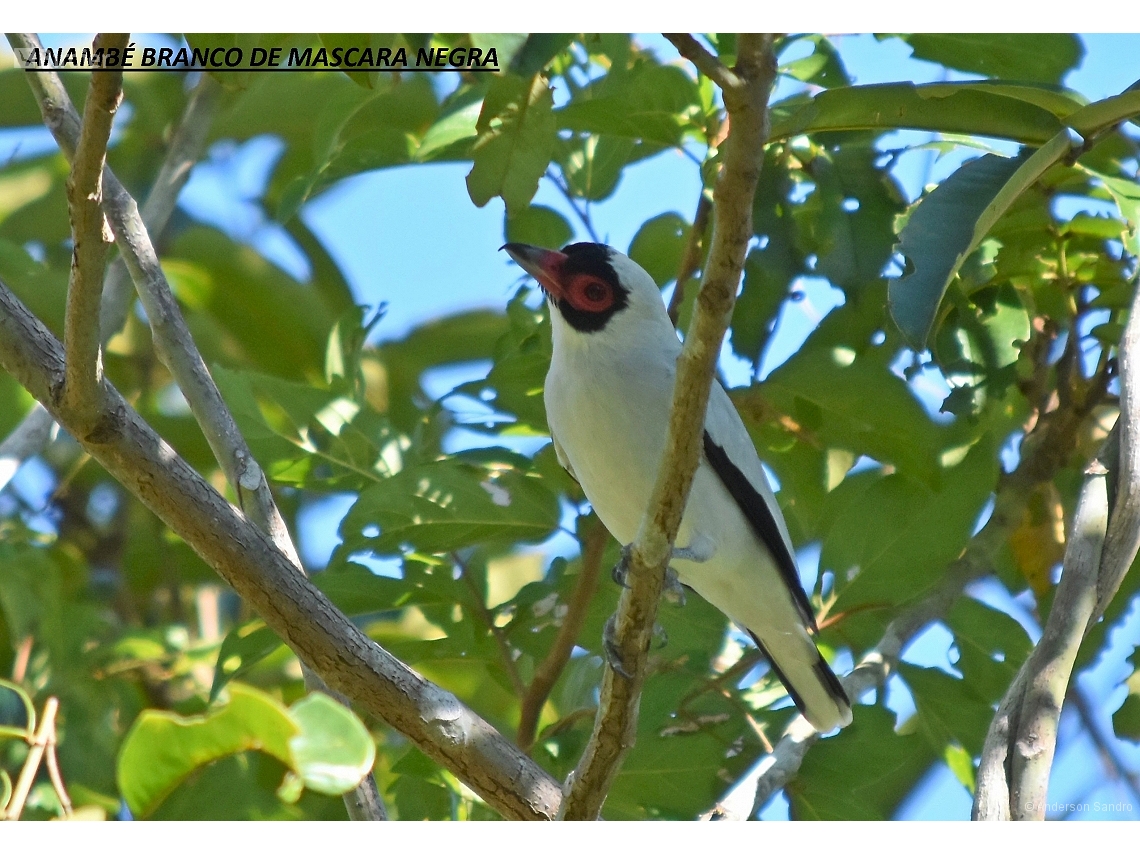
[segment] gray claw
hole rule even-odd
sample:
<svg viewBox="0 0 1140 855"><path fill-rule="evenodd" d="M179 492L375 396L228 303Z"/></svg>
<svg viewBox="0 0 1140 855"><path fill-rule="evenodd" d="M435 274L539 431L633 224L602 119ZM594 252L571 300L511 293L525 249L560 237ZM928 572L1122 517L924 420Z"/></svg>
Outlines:
<svg viewBox="0 0 1140 855"><path fill-rule="evenodd" d="M633 676L624 666L616 643L613 637L614 633L614 616L611 616L606 622L603 633L603 646L608 663L613 670L628 680L632 680Z"/></svg>
<svg viewBox="0 0 1140 855"><path fill-rule="evenodd" d="M663 596L669 603L679 606L685 606L686 600L684 585L680 581L677 572L671 567L666 567L665 582L663 590Z"/></svg>
<svg viewBox="0 0 1140 855"><path fill-rule="evenodd" d="M611 575L614 582L625 589L629 587L627 582L632 548L632 544L622 546L619 562L612 568Z"/></svg>

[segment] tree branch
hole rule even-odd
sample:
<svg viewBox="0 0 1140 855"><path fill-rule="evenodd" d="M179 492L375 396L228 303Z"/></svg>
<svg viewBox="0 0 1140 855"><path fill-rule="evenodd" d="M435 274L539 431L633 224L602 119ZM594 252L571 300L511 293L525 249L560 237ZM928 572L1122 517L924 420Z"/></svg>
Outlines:
<svg viewBox="0 0 1140 855"><path fill-rule="evenodd" d="M3 816L4 820L18 820L25 805L37 772L46 752L52 749L56 740L55 720L59 705L58 699L54 696L47 699L37 729L31 740L27 755ZM65 792L61 805L66 803L66 811L70 814L70 804Z"/></svg>
<svg viewBox="0 0 1140 855"><path fill-rule="evenodd" d="M1140 373L1140 292L1138 288L1119 347L1121 414L1101 453L1088 467L1067 545L1061 578L1041 639L1019 671L997 710L983 747L972 815L977 820L1044 819L1049 776L1056 747L1058 723L1081 642L1104 612L1136 556L1140 540L1140 453L1136 433L1140 424L1140 392L1136 387ZM1094 389L1104 389L1106 375L1093 377Z"/></svg>
<svg viewBox="0 0 1140 855"><path fill-rule="evenodd" d="M429 682L376 645L329 602L266 535L220 495L146 424L109 383L104 380L105 413L94 428L78 440L114 477L181 537L244 598L299 656L304 664L323 675L330 686L407 736L429 756L456 774L492 807L509 818L541 819L554 817L562 794L557 782L450 693ZM71 429L73 415L52 398L51 390L63 377L63 351L57 339L0 283L0 364L36 397L65 429Z"/></svg>
<svg viewBox="0 0 1140 855"><path fill-rule="evenodd" d="M166 154L142 208L142 220L147 233L157 238L161 236L176 206L178 198L189 177L194 166L202 156L220 100L221 88L211 75L203 74L192 92L168 146ZM124 260L120 256L112 264L106 277L101 314L101 335L104 344L122 328L134 298L134 288Z"/></svg>
<svg viewBox="0 0 1140 855"><path fill-rule="evenodd" d="M664 37L673 44L680 54L694 64L699 71L717 84L727 98L729 92L735 93L741 90L745 84L737 74L725 66L690 34L674 34L664 33ZM742 57L744 56L744 47L738 41L738 49Z"/></svg>
<svg viewBox="0 0 1140 855"><path fill-rule="evenodd" d="M950 565L935 587L920 600L905 608L888 626L881 641L859 661L858 666L841 680L850 697L857 698L870 689L882 686L894 671L905 645L928 625L946 614L970 582L990 574L996 557L1021 522L1037 485L1051 480L1068 462L1087 423L1103 396L1103 385L1097 380L1079 401L1072 401L1072 406L1040 414L1023 440L1018 468L1001 478L994 495L994 506L987 524L969 541L963 554ZM748 819L796 775L809 748L819 737L799 715L789 725L774 751L766 756L725 794L708 816L718 819ZM1027 345L1038 349L1037 371L1043 376L1052 371L1046 346L1039 346L1036 337Z"/></svg>
<svg viewBox="0 0 1140 855"><path fill-rule="evenodd" d="M521 749L529 752L534 742L541 712L550 693L570 658L586 617L591 602L598 588L602 558L610 533L595 517L584 539L581 558L581 569L572 597L558 633L546 657L538 667L520 705L520 718L516 741Z"/></svg>
<svg viewBox="0 0 1140 855"><path fill-rule="evenodd" d="M700 197L689 236L678 271L676 282L667 310L673 325L677 327L679 310L684 298L686 287L693 276L699 272L707 228L712 212L712 200L710 195L703 187Z"/></svg>
<svg viewBox="0 0 1140 855"><path fill-rule="evenodd" d="M111 240L102 210L102 176L112 124L122 98L122 70L117 68L92 72L75 156L66 186L73 246L65 319L66 374L62 391L69 408L92 419L98 415L102 372L99 330L99 312L107 252ZM93 46L97 51L126 48L129 34L97 34Z"/></svg>
<svg viewBox="0 0 1140 855"><path fill-rule="evenodd" d="M768 130L767 101L777 72L770 35L739 35L739 59L735 75L722 74L718 81L735 88L723 90L732 128L725 144L723 171L717 182L715 199L716 215L710 254L694 314L678 366L665 451L639 533L629 552L629 588L623 590L616 615L611 619L613 648L629 678L607 666L603 679L599 709L593 733L569 783L562 814L566 819L596 819L624 755L635 739L638 706L653 628L667 565L699 461L700 445L710 389L723 336L729 324L751 232L751 210Z"/></svg>
<svg viewBox="0 0 1140 855"><path fill-rule="evenodd" d="M0 491L6 488L24 461L38 453L45 447L51 436L54 426L54 422L49 413L37 402L19 424L0 444Z"/></svg>
<svg viewBox="0 0 1140 855"><path fill-rule="evenodd" d="M220 87L210 75L202 75L189 100L143 208L143 219L149 233L158 234L163 231L173 211L179 194L203 150L217 105ZM0 490L4 489L24 461L43 450L51 435L54 422L40 404L36 403L20 423L0 445ZM116 258L107 272L104 282L101 302L100 341L104 345L122 328L135 293L125 265L121 258Z"/></svg>
<svg viewBox="0 0 1140 855"><path fill-rule="evenodd" d="M1108 504L1105 468L1096 460L1088 470L1068 539L1062 575L1041 639L1012 682L990 726L982 752L972 815L977 820L1044 819L1049 772L1055 750L1059 717L1078 649L1096 602L1096 574L1107 524Z"/></svg>
<svg viewBox="0 0 1140 855"><path fill-rule="evenodd" d="M173 375L214 454L246 513L269 536L302 576L305 572L284 520L274 500L267 481L238 428L194 342L164 274L152 242L134 199L107 167L103 173L104 194L103 206L125 264L143 303L152 332L156 352ZM56 72L40 72L29 75L46 124L66 155L73 160L76 149L75 110ZM373 782L361 785L371 791L346 800L348 810L380 801ZM14 47L40 46L36 36L25 34L10 39ZM307 690L328 690L317 675L304 673Z"/></svg>

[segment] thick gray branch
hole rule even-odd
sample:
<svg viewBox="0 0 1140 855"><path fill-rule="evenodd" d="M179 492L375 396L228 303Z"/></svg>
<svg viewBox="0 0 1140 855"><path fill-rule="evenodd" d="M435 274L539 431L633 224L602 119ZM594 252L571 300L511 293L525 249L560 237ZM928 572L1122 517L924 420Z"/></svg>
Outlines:
<svg viewBox="0 0 1140 855"><path fill-rule="evenodd" d="M869 689L882 686L893 671L906 644L933 621L944 616L970 582L990 573L996 556L1022 520L1036 486L1051 479L1067 463L1095 401L1090 399L1070 409L1057 409L1041 416L1022 444L1019 467L1002 478L995 493L994 508L985 526L971 539L962 556L953 562L935 587L920 600L904 609L889 625L880 643L863 657L858 666L841 680L850 697L858 698ZM796 775L807 752L819 738L801 717L797 715L770 755L766 756L725 794L708 816L720 819L746 819L759 809ZM1045 363L1038 367L1047 372L1051 367Z"/></svg>
<svg viewBox="0 0 1140 855"><path fill-rule="evenodd" d="M1067 546L1061 579L1040 640L1006 693L988 732L982 754L973 809L974 820L1043 819L1049 776L1056 747L1058 722L1081 642L1104 612L1136 556L1140 540L1140 471L1137 432L1140 421L1140 289L1137 290L1119 349L1121 412L1100 459L1088 467Z"/></svg>
<svg viewBox="0 0 1140 855"><path fill-rule="evenodd" d="M147 425L114 388L104 381L105 413L94 428L78 439L88 452L186 542L237 591L288 644L308 667L323 675L329 685L406 735L424 752L457 775L494 808L509 818L544 819L555 816L561 796L559 785L521 751L449 693L427 681L376 645L330 603L260 529L232 506ZM44 404L64 429L72 430L73 415L52 399L51 389L63 380L63 351L57 339L0 283L0 364Z"/></svg>
<svg viewBox="0 0 1140 855"><path fill-rule="evenodd" d="M679 357L666 447L640 531L630 551L629 587L623 591L616 615L611 620L616 651L631 679L607 667L603 679L599 709L593 734L568 785L563 814L566 819L596 819L622 759L635 740L638 706L650 641L668 561L699 460L700 445L709 394L723 337L730 321L752 227L751 211L768 131L767 103L776 71L770 35L742 35L738 37L739 56L733 92L724 92L732 123L724 148L724 166L715 191L715 218L709 258L683 351Z"/></svg>
<svg viewBox="0 0 1140 855"><path fill-rule="evenodd" d="M158 355L175 378L217 460L252 521L267 533L300 573L304 571L287 526L276 505L266 479L239 430L191 336L159 262L158 256L136 203L108 167L102 175L106 190L103 206L127 268L145 308ZM32 87L40 103L44 120L66 155L75 149L76 142L71 136L75 111L56 73L41 72L32 76L40 81ZM383 819L383 809L369 818L358 814L370 805L381 805L374 783L368 780L354 798L347 799L347 808L353 817ZM305 683L308 690L328 690L318 675L305 671ZM35 36L23 36L25 43L39 45Z"/></svg>

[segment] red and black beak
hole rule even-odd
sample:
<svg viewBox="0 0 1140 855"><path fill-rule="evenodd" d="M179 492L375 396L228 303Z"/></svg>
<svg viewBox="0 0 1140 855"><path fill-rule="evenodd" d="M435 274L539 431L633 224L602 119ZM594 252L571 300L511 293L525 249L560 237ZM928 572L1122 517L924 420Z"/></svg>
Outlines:
<svg viewBox="0 0 1140 855"><path fill-rule="evenodd" d="M536 280L546 293L557 300L565 298L565 289L561 283L562 275L562 267L568 258L564 253L520 243L509 243L500 248L507 251L513 260Z"/></svg>

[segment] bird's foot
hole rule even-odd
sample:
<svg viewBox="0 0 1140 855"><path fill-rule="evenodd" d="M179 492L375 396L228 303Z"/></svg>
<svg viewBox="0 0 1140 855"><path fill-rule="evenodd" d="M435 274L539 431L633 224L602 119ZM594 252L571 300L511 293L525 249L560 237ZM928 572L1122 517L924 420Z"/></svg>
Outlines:
<svg viewBox="0 0 1140 855"><path fill-rule="evenodd" d="M624 588L630 587L627 582L632 551L632 544L622 545L620 559L616 565L612 568L611 577L615 583Z"/></svg>
<svg viewBox="0 0 1140 855"><path fill-rule="evenodd" d="M687 547L673 547L671 560L687 560L696 563L703 563L709 560L715 555L716 549L715 543L705 535L699 533L694 535Z"/></svg>
<svg viewBox="0 0 1140 855"><path fill-rule="evenodd" d="M686 601L685 589L683 584L680 581L677 572L671 567L667 567L666 570L663 592L663 596L665 600L673 605L680 606L684 606Z"/></svg>
<svg viewBox="0 0 1140 855"><path fill-rule="evenodd" d="M612 669L617 673L628 680L632 680L633 676L625 666L614 635L615 631L615 617L611 616L606 622L603 632L603 647L607 661Z"/></svg>

